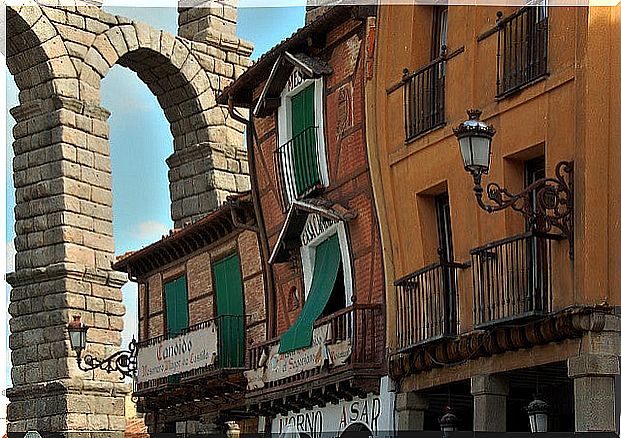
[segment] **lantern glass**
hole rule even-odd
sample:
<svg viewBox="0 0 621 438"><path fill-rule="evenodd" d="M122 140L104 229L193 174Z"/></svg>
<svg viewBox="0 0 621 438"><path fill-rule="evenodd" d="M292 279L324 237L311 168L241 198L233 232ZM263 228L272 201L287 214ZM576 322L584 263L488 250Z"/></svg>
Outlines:
<svg viewBox="0 0 621 438"><path fill-rule="evenodd" d="M487 173L489 169L491 138L488 136L477 135L473 133L472 135L465 135L459 139L460 150L464 164L465 169L470 172Z"/></svg>
<svg viewBox="0 0 621 438"><path fill-rule="evenodd" d="M88 327L80 321L80 315L74 315L73 320L68 324L67 329L68 330L71 344L73 350L77 352L78 356L82 350L86 348L86 335Z"/></svg>
<svg viewBox="0 0 621 438"><path fill-rule="evenodd" d="M81 328L77 329L70 330L70 339L72 347L75 351L79 352L83 350L86 346L86 331Z"/></svg>
<svg viewBox="0 0 621 438"><path fill-rule="evenodd" d="M547 432L547 423L548 417L547 413L533 413L529 414L531 432L535 433L538 432Z"/></svg>

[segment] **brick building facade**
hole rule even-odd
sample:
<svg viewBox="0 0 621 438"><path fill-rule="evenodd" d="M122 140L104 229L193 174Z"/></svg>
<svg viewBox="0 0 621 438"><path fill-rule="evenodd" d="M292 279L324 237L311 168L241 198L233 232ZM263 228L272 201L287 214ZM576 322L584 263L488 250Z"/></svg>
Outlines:
<svg viewBox="0 0 621 438"><path fill-rule="evenodd" d="M248 156L264 223L265 255L273 269L274 291L268 298L268 336L264 344L253 346L249 352L247 404L267 418L267 432L278 433L295 428L299 432L344 431L352 424L333 422L333 417L350 403L377 403L377 421L358 424L364 431L388 427L390 398L384 376L384 285L380 241L367 160L364 92L373 62L375 8L341 5L327 10L316 18L307 20L307 25L268 52L217 98L220 104L250 109ZM323 424L294 425L296 416L317 414L323 413ZM287 357L291 363L306 364L286 366Z"/></svg>
<svg viewBox="0 0 621 438"><path fill-rule="evenodd" d="M117 270L127 272L138 285L138 314L139 318L138 373L134 396L138 398L138 409L146 414L146 421L152 432L203 433L219 431L227 421L239 421L244 432L256 431L256 422L244 422L244 416L238 416L244 406L243 393L238 390L242 383L246 346L265 339L265 297L262 267L252 206L248 194L230 200L213 213L183 228L175 230L160 240L140 250L121 257L113 267ZM190 363L180 372L174 372L174 361L167 362L166 349L184 341L197 343L197 336L206 339L214 337L212 350L206 349L214 357L198 366L193 358L201 355L197 346L186 355ZM149 349L159 348L156 358L148 356ZM146 369L162 364L165 368L160 372Z"/></svg>

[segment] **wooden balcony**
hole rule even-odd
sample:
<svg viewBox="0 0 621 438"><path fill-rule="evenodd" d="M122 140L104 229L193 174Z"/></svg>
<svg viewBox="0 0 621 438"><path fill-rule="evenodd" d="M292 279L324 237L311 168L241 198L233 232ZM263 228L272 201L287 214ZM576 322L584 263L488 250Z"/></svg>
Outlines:
<svg viewBox="0 0 621 438"><path fill-rule="evenodd" d="M275 380L266 381L263 387L255 389L248 388L246 399L250 408L264 415L272 415L306 407L323 406L327 403L362 395L379 390L379 381L384 369L385 323L382 306L378 304L355 304L315 322L315 328L328 328L329 335L324 344L329 351L334 346L349 345L350 349L347 358L337 364L327 359L316 367ZM255 370L270 366L268 352L277 350L279 339L277 338L254 346L249 349L248 369ZM297 354L293 352L284 354Z"/></svg>
<svg viewBox="0 0 621 438"><path fill-rule="evenodd" d="M174 340L188 334L199 332L214 323L217 329L217 351L213 363L207 366L198 367L190 370L140 382L134 384L133 396L138 398L138 406L140 411L149 411L158 410L168 422L183 418L188 413L196 412L199 407L202 412L227 412L229 416L233 412L243 412L243 391L245 384L243 372L246 368L245 344L243 335L245 331L245 316L236 316L222 315L190 327L174 336L170 334L156 337L138 343L138 366L140 370L140 350L155 346L167 340Z"/></svg>

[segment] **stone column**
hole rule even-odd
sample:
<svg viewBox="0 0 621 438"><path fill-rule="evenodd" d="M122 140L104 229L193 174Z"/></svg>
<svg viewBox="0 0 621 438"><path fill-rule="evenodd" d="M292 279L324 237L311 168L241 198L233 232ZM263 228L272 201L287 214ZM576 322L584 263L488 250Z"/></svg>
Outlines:
<svg viewBox="0 0 621 438"><path fill-rule="evenodd" d="M237 13L238 0L179 0L178 35L185 38L197 41L202 41L209 38L204 35L207 33L214 33L230 35L236 35Z"/></svg>
<svg viewBox="0 0 621 438"><path fill-rule="evenodd" d="M429 401L426 397L419 393L413 392L401 393L397 394L395 407L398 417L398 431L420 431L424 430L424 415L429 406Z"/></svg>
<svg viewBox="0 0 621 438"><path fill-rule="evenodd" d="M587 354L568 358L568 376L573 379L574 389L575 432L614 432L618 419L614 417L618 414L615 408L615 377L620 374L619 361L619 356L608 354Z"/></svg>
<svg viewBox="0 0 621 438"><path fill-rule="evenodd" d="M484 432L506 432L506 400L509 390L508 381L503 377L492 375L480 375L471 378L471 393L474 397L473 430Z"/></svg>
<svg viewBox="0 0 621 438"><path fill-rule="evenodd" d="M224 142L218 143L199 144L175 152L167 160L170 169L169 176L172 206L171 210L173 221L178 228L215 210L224 203L229 195L244 192L250 190L250 179L245 151Z"/></svg>
<svg viewBox="0 0 621 438"><path fill-rule="evenodd" d="M125 428L124 397L130 390L129 385L119 380L119 376L99 370L84 372L78 369L75 354L71 349L66 326L73 314L79 314L89 327L87 352L101 359L119 350L125 310L120 289L127 279L125 275L111 270L114 248L112 236L111 183L107 133L107 111L69 98L50 98L30 101L10 111L16 119L13 166L16 200L15 216L16 248L15 272L7 275L7 282L12 286L9 309L11 315L9 343L13 367L11 373L12 387L6 391L10 402L7 411L9 433L36 430L40 432L84 431L116 432L121 437Z"/></svg>

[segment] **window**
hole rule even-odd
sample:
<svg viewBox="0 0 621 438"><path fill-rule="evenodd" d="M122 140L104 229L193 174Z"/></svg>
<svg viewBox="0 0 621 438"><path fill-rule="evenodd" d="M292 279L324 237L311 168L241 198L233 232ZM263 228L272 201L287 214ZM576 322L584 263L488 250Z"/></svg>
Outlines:
<svg viewBox="0 0 621 438"><path fill-rule="evenodd" d="M278 123L280 144L275 153L275 162L282 203L285 210L289 207L292 201L307 196L328 185L327 162L325 155L325 151L323 131L323 79L303 79L299 71L295 70L281 95L281 103L278 114Z"/></svg>
<svg viewBox="0 0 621 438"><path fill-rule="evenodd" d="M431 60L438 58L442 53L447 44L448 28L448 5L440 5L434 7L433 18L432 35Z"/></svg>
<svg viewBox="0 0 621 438"><path fill-rule="evenodd" d="M440 320L442 327L442 333L447 334L457 334L458 315L457 292L457 284L456 271L449 268L448 263L452 263L454 259L453 254L452 235L450 215L450 209L448 193L443 193L435 197L436 211L436 216L438 231L438 241L442 280L443 287L441 291L441 316Z"/></svg>
<svg viewBox="0 0 621 438"><path fill-rule="evenodd" d="M164 286L165 291L166 315L166 326L168 335L172 337L176 336L182 333L187 329L189 320L188 309L188 304L187 281L185 275L168 282Z"/></svg>
<svg viewBox="0 0 621 438"><path fill-rule="evenodd" d="M281 336L280 347L281 353L311 346L313 328L316 320L330 315L352 304L352 287L350 261L344 225L340 223L335 223L317 236L307 245L301 248L306 294L306 300L298 317L289 329ZM322 220L315 215L310 215L306 225L313 227L313 222Z"/></svg>
<svg viewBox="0 0 621 438"><path fill-rule="evenodd" d="M444 113L446 60L442 56L445 52L448 34L448 5L434 7L431 34L431 62L405 77L404 92L405 121L406 141L410 140L445 123Z"/></svg>
<svg viewBox="0 0 621 438"><path fill-rule="evenodd" d="M233 254L213 264L213 275L215 288L219 343L218 362L221 368L231 368L243 366L245 343L244 334L245 330L244 321L244 307L243 290L239 254Z"/></svg>
<svg viewBox="0 0 621 438"><path fill-rule="evenodd" d="M527 6L508 16L500 21L498 36L497 95L502 96L518 90L527 84L547 74L547 45L548 23L548 12L547 1L535 2L540 6Z"/></svg>

